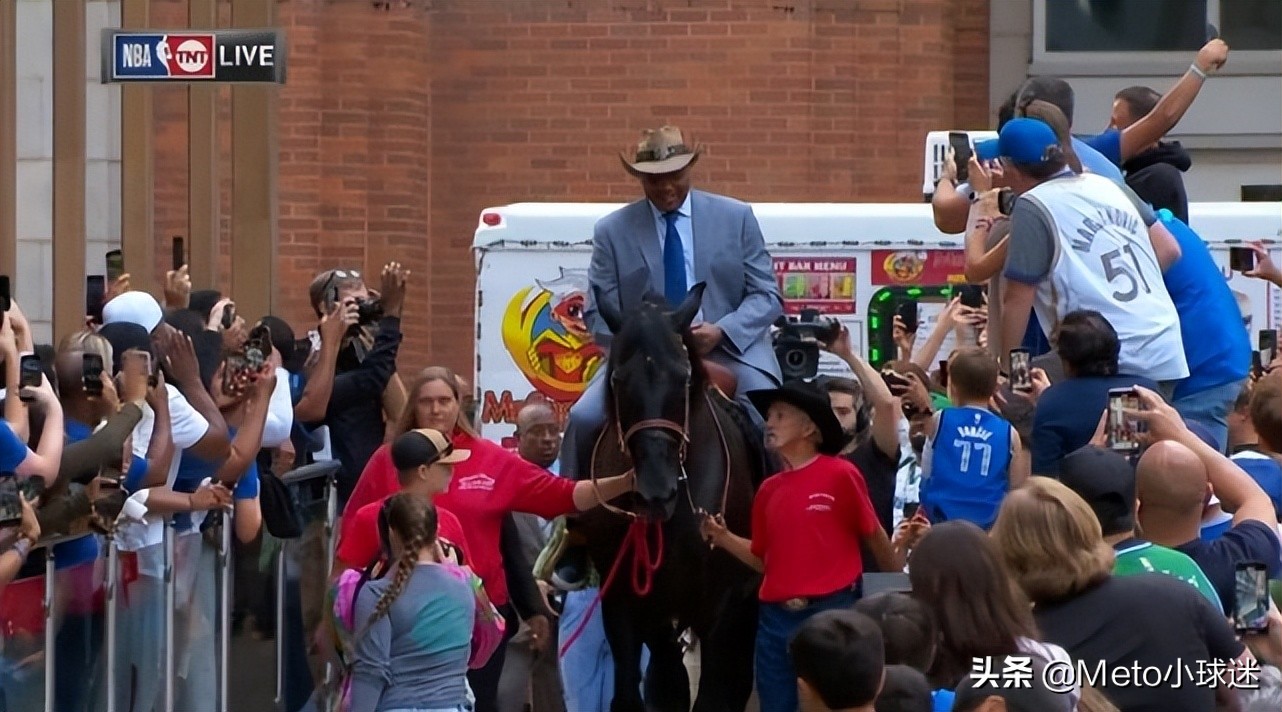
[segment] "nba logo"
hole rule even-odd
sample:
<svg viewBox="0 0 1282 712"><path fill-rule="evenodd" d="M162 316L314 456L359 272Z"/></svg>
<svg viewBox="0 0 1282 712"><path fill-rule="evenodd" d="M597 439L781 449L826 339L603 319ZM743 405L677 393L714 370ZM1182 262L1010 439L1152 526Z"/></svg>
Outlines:
<svg viewBox="0 0 1282 712"><path fill-rule="evenodd" d="M159 48L160 59L167 67L169 77L175 78L194 79L204 78L213 79L215 75L214 52L215 40L212 34L171 34L166 36Z"/></svg>

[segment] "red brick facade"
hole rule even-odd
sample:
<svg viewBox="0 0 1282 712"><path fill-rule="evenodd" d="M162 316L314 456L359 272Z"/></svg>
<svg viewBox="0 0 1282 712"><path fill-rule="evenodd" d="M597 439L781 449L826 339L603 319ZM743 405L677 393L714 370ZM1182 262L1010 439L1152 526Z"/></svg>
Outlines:
<svg viewBox="0 0 1282 712"><path fill-rule="evenodd" d="M348 265L374 272L386 259L397 258L414 271L406 317L405 371L437 362L470 373L473 263L469 248L480 209L516 201L626 201L640 194L614 156L645 127L674 122L708 146L694 177L699 187L752 201L919 201L923 138L928 129L987 126L988 0L389 0L390 9L377 9L370 0L277 0L278 24L288 32L288 81L279 94L279 279L276 311L301 330L312 322L305 286L324 267ZM157 239L186 231L186 92L156 92ZM173 27L185 25L185 1L156 0L152 24Z"/></svg>

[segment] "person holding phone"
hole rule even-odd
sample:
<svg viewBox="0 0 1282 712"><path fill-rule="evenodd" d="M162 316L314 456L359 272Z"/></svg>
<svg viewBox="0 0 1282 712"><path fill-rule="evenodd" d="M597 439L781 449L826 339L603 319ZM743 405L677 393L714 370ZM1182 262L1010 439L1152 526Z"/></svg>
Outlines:
<svg viewBox="0 0 1282 712"><path fill-rule="evenodd" d="M1140 458L1137 468L1140 526L1146 537L1155 543L1183 552L1199 565L1213 584L1221 601L1234 601L1234 572L1237 564L1247 562L1265 562L1273 579L1282 574L1282 546L1278 539L1276 512L1267 494L1236 464L1200 439L1188 428L1175 410L1149 389L1137 388L1142 409L1128 414L1145 423L1152 443ZM1219 498L1225 511L1233 512L1232 526L1214 541L1204 541L1200 535L1204 506L1211 493Z"/></svg>
<svg viewBox="0 0 1282 712"><path fill-rule="evenodd" d="M41 529L32 504L20 493L22 514L20 523L10 532L0 531L0 594L2 594L6 585L16 577L30 552L41 536Z"/></svg>
<svg viewBox="0 0 1282 712"><path fill-rule="evenodd" d="M0 353L6 364L7 397L6 402L6 420L0 427L0 472L13 473L22 477L42 477L49 488L56 482L64 446L63 425L63 411L59 400L47 378L40 374L38 386L21 387L20 365L21 359L15 334L10 326L10 319L4 318L4 325L0 330ZM31 450L10 425L8 416L14 402L19 402L24 418L27 409L15 395L20 393L26 396L26 400L40 410L43 417L43 425L36 450Z"/></svg>

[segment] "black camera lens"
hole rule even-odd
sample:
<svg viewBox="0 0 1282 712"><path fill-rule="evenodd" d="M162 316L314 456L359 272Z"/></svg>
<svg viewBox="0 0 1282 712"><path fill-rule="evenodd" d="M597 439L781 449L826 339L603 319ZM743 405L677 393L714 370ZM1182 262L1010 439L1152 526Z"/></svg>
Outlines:
<svg viewBox="0 0 1282 712"><path fill-rule="evenodd" d="M784 356L784 360L786 365L794 369L803 367L806 363L806 354L802 351L793 349L786 352Z"/></svg>

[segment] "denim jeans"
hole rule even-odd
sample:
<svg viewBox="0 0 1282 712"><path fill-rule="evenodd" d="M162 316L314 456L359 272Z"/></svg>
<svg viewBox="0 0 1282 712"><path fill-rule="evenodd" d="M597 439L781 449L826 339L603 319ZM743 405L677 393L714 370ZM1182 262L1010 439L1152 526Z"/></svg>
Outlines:
<svg viewBox="0 0 1282 712"><path fill-rule="evenodd" d="M756 685L760 712L796 712L798 707L795 673L792 666L787 645L796 629L810 617L822 611L849 607L855 602L856 594L852 591L844 591L819 599L813 600L809 606L799 611L788 611L781 604L761 602L755 650Z"/></svg>
<svg viewBox="0 0 1282 712"><path fill-rule="evenodd" d="M592 611L589 620L559 662L566 710L572 712L595 710L607 711L614 696L614 668L612 655L605 633L600 605ZM559 641L566 641L574 634L598 594L599 589L594 587L567 593L563 610L559 620ZM648 665L648 649L643 647L641 661L643 671Z"/></svg>
<svg viewBox="0 0 1282 712"><path fill-rule="evenodd" d="M1185 396L1173 401L1172 405L1184 419L1198 422L1207 428L1215 438L1221 452L1226 452L1228 448L1227 438L1228 434L1227 416L1247 382L1243 379Z"/></svg>

